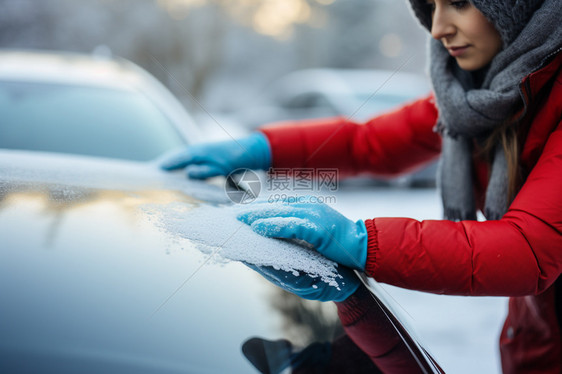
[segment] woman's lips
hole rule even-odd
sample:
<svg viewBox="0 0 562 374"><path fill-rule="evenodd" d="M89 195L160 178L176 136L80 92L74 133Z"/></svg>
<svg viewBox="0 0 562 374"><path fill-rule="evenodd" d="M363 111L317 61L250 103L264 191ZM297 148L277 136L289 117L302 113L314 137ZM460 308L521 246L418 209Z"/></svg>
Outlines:
<svg viewBox="0 0 562 374"><path fill-rule="evenodd" d="M447 46L447 51L448 49L450 55L454 57L458 57L465 53L466 51L469 47L469 45L465 45L467 46L448 47Z"/></svg>

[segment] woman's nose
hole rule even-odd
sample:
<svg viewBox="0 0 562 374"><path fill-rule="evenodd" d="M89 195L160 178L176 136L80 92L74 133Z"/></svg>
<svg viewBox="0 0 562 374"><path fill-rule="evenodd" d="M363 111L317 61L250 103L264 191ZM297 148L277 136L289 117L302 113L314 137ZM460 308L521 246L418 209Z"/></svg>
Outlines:
<svg viewBox="0 0 562 374"><path fill-rule="evenodd" d="M440 40L446 37L453 35L456 31L451 15L447 11L447 9L437 6L433 13L432 17L432 21L431 34L434 39Z"/></svg>

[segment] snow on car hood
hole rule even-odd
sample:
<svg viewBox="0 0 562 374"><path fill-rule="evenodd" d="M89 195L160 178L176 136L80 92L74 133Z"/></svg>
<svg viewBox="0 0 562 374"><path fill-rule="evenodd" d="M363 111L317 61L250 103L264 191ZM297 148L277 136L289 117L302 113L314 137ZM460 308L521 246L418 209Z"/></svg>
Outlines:
<svg viewBox="0 0 562 374"><path fill-rule="evenodd" d="M153 222L173 237L186 239L195 243L197 248L208 255L208 261L239 261L261 266L269 266L299 275L317 277L332 286L338 287L341 277L337 271L337 264L327 259L314 251L296 243L275 239L267 238L255 233L249 226L237 220L236 215L245 208L241 206L220 206L200 205L194 209L188 204L177 202L164 205L148 205L143 208L153 218Z"/></svg>
<svg viewBox="0 0 562 374"><path fill-rule="evenodd" d="M212 184L186 179L183 172L172 173L162 172L156 163L141 163L45 153L2 150L0 156L0 191L4 196L12 190L33 189L44 189L44 185L50 185L50 199L77 200L88 190L119 190L134 196L138 191L147 190L156 191L151 196L171 191L185 195L188 199L174 199L175 194L164 198L151 198L148 203L144 202L135 203L136 209L142 214L173 242L186 241L208 256L206 262L219 263L233 261L239 261L261 266L270 266L299 275L317 277L334 287L338 287L339 276L336 264L312 250L291 242L263 237L252 231L250 227L235 218L242 206L232 204L218 183Z"/></svg>

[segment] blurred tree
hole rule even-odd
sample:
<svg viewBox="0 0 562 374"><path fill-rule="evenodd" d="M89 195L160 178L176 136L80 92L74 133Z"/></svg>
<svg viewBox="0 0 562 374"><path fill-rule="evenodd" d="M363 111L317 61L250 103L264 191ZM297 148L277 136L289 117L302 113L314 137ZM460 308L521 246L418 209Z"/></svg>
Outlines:
<svg viewBox="0 0 562 374"><path fill-rule="evenodd" d="M71 0L0 0L0 48L36 48L75 51L88 53L100 46L106 46L116 55L130 59L147 69L169 87L190 108L196 107L190 97L194 97L211 110L244 105L268 82L292 70L311 67L335 67L392 68L398 66L413 51L422 51L417 63L405 69L421 71L423 64L423 44L413 31L417 26L406 10L406 1L382 0Z"/></svg>

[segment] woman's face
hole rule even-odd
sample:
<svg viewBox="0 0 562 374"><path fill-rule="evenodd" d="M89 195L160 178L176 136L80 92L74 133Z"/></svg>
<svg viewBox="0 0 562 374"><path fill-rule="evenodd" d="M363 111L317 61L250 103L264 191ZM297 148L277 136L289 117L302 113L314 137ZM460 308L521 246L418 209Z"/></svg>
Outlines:
<svg viewBox="0 0 562 374"><path fill-rule="evenodd" d="M431 33L433 38L442 42L444 46L455 59L461 68L468 71L477 70L487 65L502 48L502 42L500 34L490 22L485 18L483 14L468 1L448 0L426 0L432 12L432 22Z"/></svg>

